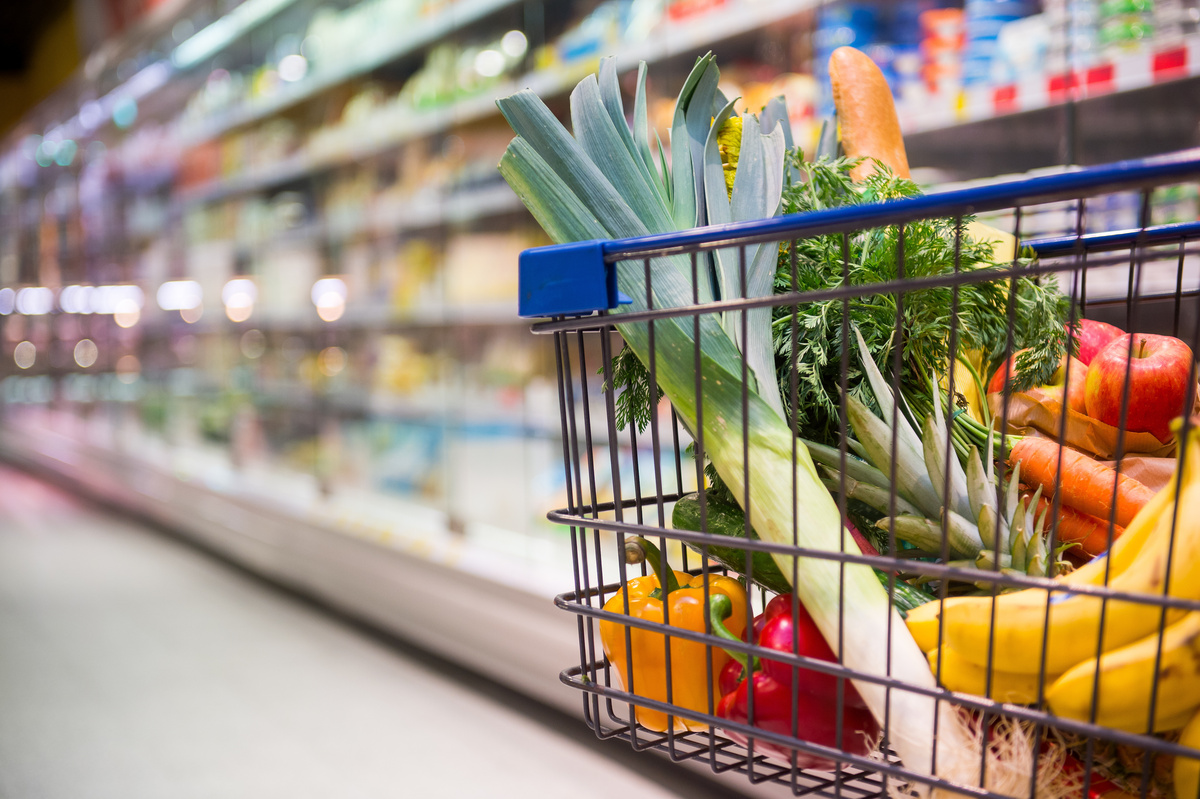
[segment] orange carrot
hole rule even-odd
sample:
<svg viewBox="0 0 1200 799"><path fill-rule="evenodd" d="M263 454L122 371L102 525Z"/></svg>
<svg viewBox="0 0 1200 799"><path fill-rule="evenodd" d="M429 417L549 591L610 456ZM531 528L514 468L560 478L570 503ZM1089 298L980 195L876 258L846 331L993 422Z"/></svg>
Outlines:
<svg viewBox="0 0 1200 799"><path fill-rule="evenodd" d="M1008 461L1009 465L1021 464L1020 480L1027 485L1041 485L1045 496L1053 496L1054 490L1058 489L1063 504L1105 522L1113 515L1115 524L1126 527L1136 514L1153 497L1154 492L1138 481L1123 474L1119 475L1113 470L1076 451L1063 447L1048 438L1025 437L1010 450ZM1113 506L1113 492L1114 482L1117 486L1115 510ZM1057 474L1061 450L1062 475Z"/></svg>
<svg viewBox="0 0 1200 799"><path fill-rule="evenodd" d="M1082 552L1090 556L1096 556L1106 551L1108 547L1108 523L1094 516L1080 512L1066 505L1060 505L1057 521L1057 539L1059 543L1078 543ZM1051 502L1045 497L1041 497L1035 516L1040 516L1045 508L1051 507ZM1116 525L1113 530L1113 542L1123 533L1124 528Z"/></svg>

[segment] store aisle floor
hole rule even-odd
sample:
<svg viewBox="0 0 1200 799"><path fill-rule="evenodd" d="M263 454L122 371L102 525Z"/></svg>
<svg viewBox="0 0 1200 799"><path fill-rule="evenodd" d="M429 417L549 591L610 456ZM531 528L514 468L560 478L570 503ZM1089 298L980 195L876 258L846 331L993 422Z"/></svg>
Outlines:
<svg viewBox="0 0 1200 799"><path fill-rule="evenodd" d="M0 466L0 798L125 799L363 797L665 797L679 795L618 764L592 746L566 738L541 721L437 673L437 666L162 534L83 504L57 488Z"/></svg>

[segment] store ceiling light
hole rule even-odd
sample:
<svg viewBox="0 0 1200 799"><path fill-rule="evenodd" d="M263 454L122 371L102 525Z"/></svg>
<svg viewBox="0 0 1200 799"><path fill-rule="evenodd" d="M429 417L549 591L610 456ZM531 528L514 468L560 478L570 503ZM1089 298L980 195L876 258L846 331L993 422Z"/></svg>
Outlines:
<svg viewBox="0 0 1200 799"><path fill-rule="evenodd" d="M323 321L331 322L337 320L344 314L347 295L347 286L341 278L332 277L320 279L314 283L311 294L312 301L316 307L318 315Z"/></svg>
<svg viewBox="0 0 1200 799"><path fill-rule="evenodd" d="M227 282L222 290L222 301L227 305L238 302L243 302L247 300L251 303L255 302L257 298L257 288L254 282L248 278L234 278Z"/></svg>
<svg viewBox="0 0 1200 799"><path fill-rule="evenodd" d="M236 8L181 43L172 51L171 60L177 69L188 69L219 52L261 22L291 4L292 0L247 0Z"/></svg>
<svg viewBox="0 0 1200 799"><path fill-rule="evenodd" d="M222 300L225 306L226 315L231 321L238 322L246 321L253 312L253 307L257 297L257 288L253 281L247 278L234 278L227 282L222 290Z"/></svg>
<svg viewBox="0 0 1200 799"><path fill-rule="evenodd" d="M133 285L110 285L96 287L90 292L89 303L92 312L97 314L112 315L119 313L129 313L131 309L140 311L144 304L144 293L140 287Z"/></svg>
<svg viewBox="0 0 1200 799"><path fill-rule="evenodd" d="M15 309L16 292L11 288L0 288L0 315L10 315Z"/></svg>
<svg viewBox="0 0 1200 799"><path fill-rule="evenodd" d="M137 324L140 319L141 306L130 299L126 298L119 301L113 315L114 320L117 325L122 328L130 328Z"/></svg>
<svg viewBox="0 0 1200 799"><path fill-rule="evenodd" d="M65 313L82 314L92 313L90 297L93 290L92 286L72 285L62 289L59 296L59 306Z"/></svg>
<svg viewBox="0 0 1200 799"><path fill-rule="evenodd" d="M174 310L189 310L199 307L202 301L203 292L199 283L193 280L179 280L164 283L160 286L156 294L157 303L161 309L169 311Z"/></svg>
<svg viewBox="0 0 1200 799"><path fill-rule="evenodd" d="M52 290L44 287L26 287L17 292L15 300L15 308L19 313L32 316L48 314L53 309L54 297Z"/></svg>

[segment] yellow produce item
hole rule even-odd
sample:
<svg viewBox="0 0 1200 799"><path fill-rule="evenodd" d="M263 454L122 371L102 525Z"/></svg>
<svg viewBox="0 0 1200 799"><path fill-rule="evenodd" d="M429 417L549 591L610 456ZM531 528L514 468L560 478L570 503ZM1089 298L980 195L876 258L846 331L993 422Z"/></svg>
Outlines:
<svg viewBox="0 0 1200 799"><path fill-rule="evenodd" d="M1155 734L1169 732L1181 729L1189 722L1197 708L1189 708L1184 710L1174 709L1160 712L1156 709L1154 728L1150 731ZM1102 724L1110 729L1120 730L1144 735L1147 731L1148 712L1144 711L1131 717L1114 716L1106 723L1097 720L1096 724Z"/></svg>
<svg viewBox="0 0 1200 799"><path fill-rule="evenodd" d="M949 690L987 697L996 701L1018 704L1032 704L1038 702L1038 675L993 670L991 674L991 691L986 694L988 670L967 660L952 649L942 648L928 652L930 667L938 677L941 685ZM1055 680L1055 675L1047 675L1044 686L1048 686ZM941 656L940 675L938 671L939 651Z"/></svg>
<svg viewBox="0 0 1200 799"><path fill-rule="evenodd" d="M626 625L605 619L599 622L600 637L606 656L616 670L625 689L638 695L703 713L712 711L708 703L709 689L719 699L718 681L721 671L730 658L724 650L675 636L670 637L670 661L666 660L667 637L660 632L629 626L630 646L626 646ZM747 597L740 583L729 577L670 571L665 589L659 586L660 552L648 541L638 539L653 573L631 579L604 604L604 611L624 615L627 595L630 617L663 625L668 613L670 626L695 632L705 632L709 609L705 599L705 578L710 593L722 593L729 597L734 609L727 623L731 632L739 636L744 632ZM647 707L636 706L636 718L641 725L658 732L668 730L668 714ZM674 729L678 731L706 729L708 725L674 716Z"/></svg>
<svg viewBox="0 0 1200 799"><path fill-rule="evenodd" d="M1200 707L1200 612L1191 612L1160 634L1156 632L1134 643L1079 664L1062 675L1047 692L1048 706L1055 714L1084 721L1091 718L1093 692L1098 673L1100 682L1095 722L1106 727L1144 733L1153 691L1157 684L1156 718L1164 718ZM1123 727L1119 721L1133 721L1134 728ZM1162 642L1160 663L1158 660L1160 637Z"/></svg>
<svg viewBox="0 0 1200 799"><path fill-rule="evenodd" d="M940 615L943 604L943 600L934 600L907 612L905 621L911 634L922 652L928 653L935 649L939 646L939 630L941 626ZM951 597L944 600L946 606L963 599L962 597Z"/></svg>
<svg viewBox="0 0 1200 799"><path fill-rule="evenodd" d="M944 611L946 643L974 663L986 665L989 638L994 640L994 667L1008 671L1032 673L1041 665L1044 634L1046 642L1045 667L1048 672L1063 672L1103 651L1115 649L1150 634L1159 626L1159 609L1152 605L1076 594L1056 593L1050 598L1048 630L1046 592L1036 588L996 597L993 617L993 599L982 597L956 603ZM1142 551L1109 584L1115 590L1151 595L1162 594L1165 586L1170 596L1193 599L1200 598L1200 480L1198 475L1200 456L1200 432L1194 429L1181 453L1188 451L1180 486L1177 522L1173 523L1173 504L1152 502L1140 511L1128 528L1138 535L1147 535L1139 526L1151 520L1155 527L1143 544ZM1164 586L1172 529L1174 536L1170 585ZM1099 646L1101 607L1105 609L1103 647Z"/></svg>
<svg viewBox="0 0 1200 799"><path fill-rule="evenodd" d="M1016 239L1012 234L998 229L980 221L975 221L968 224L965 229L972 239L982 242L991 242L993 246L993 261L1002 264L1013 261L1016 250Z"/></svg>
<svg viewBox="0 0 1200 799"><path fill-rule="evenodd" d="M732 200L732 194L740 153L743 123L742 118L735 114L727 119L718 132L717 139L728 197Z"/></svg>
<svg viewBox="0 0 1200 799"><path fill-rule="evenodd" d="M970 370L957 359L954 365L954 393L962 398L966 403L967 412L974 420L983 422L983 408L985 400L975 382ZM982 381L986 382L986 376L983 372L982 352L975 350L969 351L960 351L959 356L969 362ZM942 375L939 380L940 387L944 390L949 391L951 387L947 375Z"/></svg>
<svg viewBox="0 0 1200 799"><path fill-rule="evenodd" d="M1186 757L1175 757L1173 772L1176 799L1196 799L1200 793L1200 760ZM1200 712L1196 712L1184 727L1179 741L1181 745L1200 750Z"/></svg>

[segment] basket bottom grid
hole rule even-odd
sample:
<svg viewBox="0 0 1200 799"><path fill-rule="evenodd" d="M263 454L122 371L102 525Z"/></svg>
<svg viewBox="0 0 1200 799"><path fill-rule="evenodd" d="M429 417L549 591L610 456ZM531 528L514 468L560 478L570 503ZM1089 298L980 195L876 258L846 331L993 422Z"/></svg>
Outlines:
<svg viewBox="0 0 1200 799"><path fill-rule="evenodd" d="M626 741L637 751L658 750L677 762L690 760L706 764L716 773L735 772L745 775L752 784L773 783L788 786L795 796L818 796L842 799L881 799L887 795L885 774L842 764L837 772L811 771L780 763L757 754L713 729L656 733L630 724L617 709L618 705L628 707L621 699L629 696L622 691L597 685L586 674L606 671L605 663L596 663L587 668L573 667L561 673L562 682L584 692L584 721L601 739L616 738ZM899 765L899 759L889 751L888 764ZM607 710L601 713L602 703Z"/></svg>

